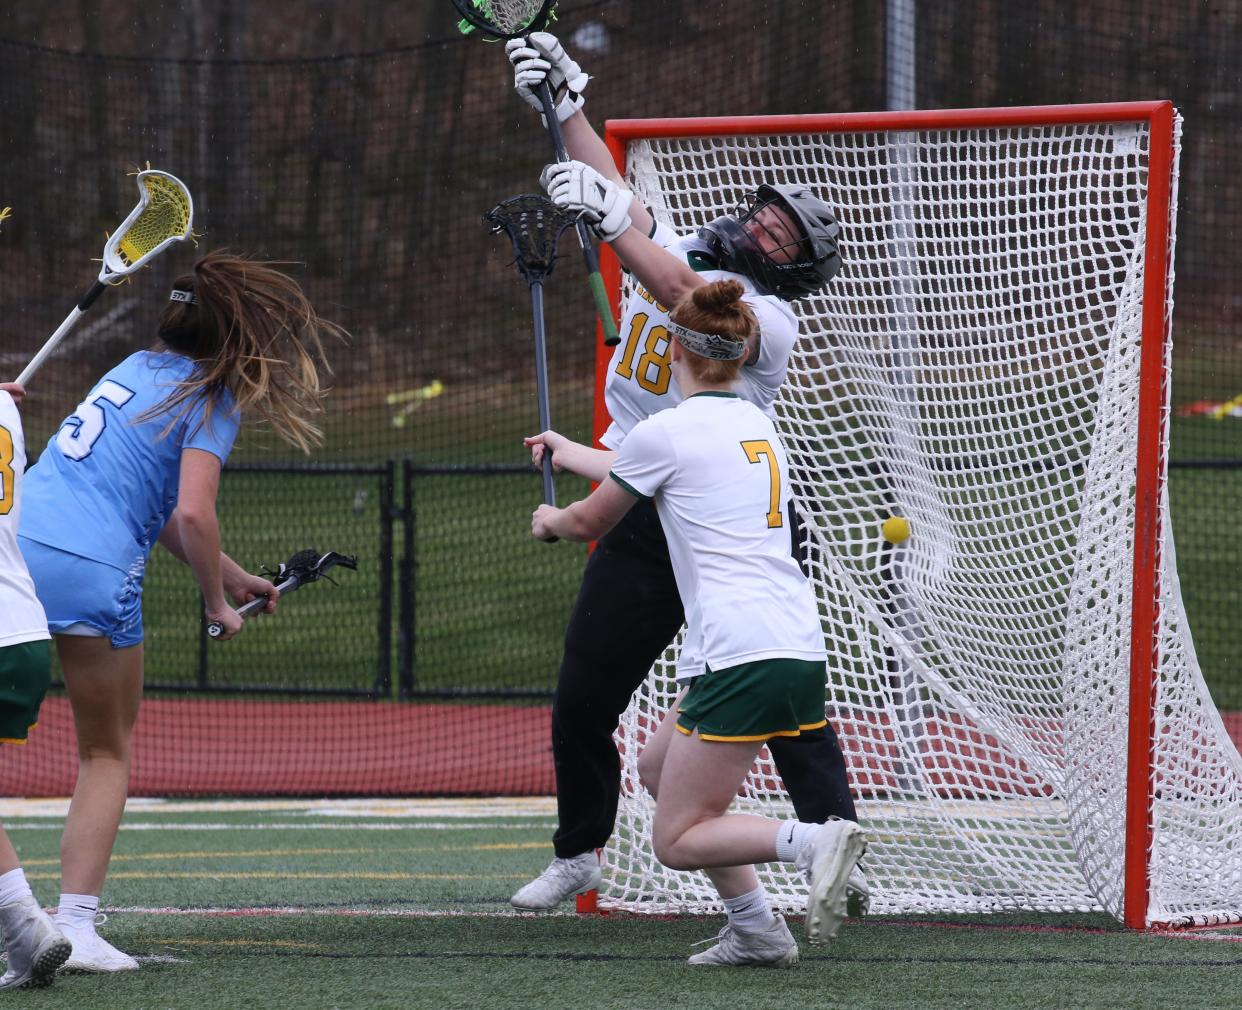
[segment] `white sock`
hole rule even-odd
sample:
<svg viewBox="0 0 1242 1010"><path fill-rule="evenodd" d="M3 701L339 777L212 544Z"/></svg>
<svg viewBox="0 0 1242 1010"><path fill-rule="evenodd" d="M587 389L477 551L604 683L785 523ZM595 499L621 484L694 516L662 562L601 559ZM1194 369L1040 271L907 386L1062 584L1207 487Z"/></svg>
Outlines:
<svg viewBox="0 0 1242 1010"><path fill-rule="evenodd" d="M795 861L798 855L822 825L818 824L795 821L785 821L780 824L776 840L776 857L778 861L791 862Z"/></svg>
<svg viewBox="0 0 1242 1010"><path fill-rule="evenodd" d="M99 897L92 895L61 893L56 916L57 921L62 922L74 927L94 929L94 922L99 903Z"/></svg>
<svg viewBox="0 0 1242 1010"><path fill-rule="evenodd" d="M736 897L723 899L729 924L746 931L754 932L765 929L773 924L775 920L768 897L762 885L752 891Z"/></svg>
<svg viewBox="0 0 1242 1010"><path fill-rule="evenodd" d="M12 870L0 875L0 905L5 905L13 903L23 898L32 896L32 891L21 867Z"/></svg>

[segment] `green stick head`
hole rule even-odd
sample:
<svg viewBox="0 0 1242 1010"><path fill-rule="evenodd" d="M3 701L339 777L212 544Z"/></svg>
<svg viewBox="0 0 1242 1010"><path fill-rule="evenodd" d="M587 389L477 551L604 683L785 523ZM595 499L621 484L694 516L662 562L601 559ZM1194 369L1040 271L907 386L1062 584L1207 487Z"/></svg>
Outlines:
<svg viewBox="0 0 1242 1010"><path fill-rule="evenodd" d="M543 28L554 18L555 0L453 0L454 6L462 16L457 25L459 31L464 35L469 35L477 31L484 39L495 40L515 38Z"/></svg>

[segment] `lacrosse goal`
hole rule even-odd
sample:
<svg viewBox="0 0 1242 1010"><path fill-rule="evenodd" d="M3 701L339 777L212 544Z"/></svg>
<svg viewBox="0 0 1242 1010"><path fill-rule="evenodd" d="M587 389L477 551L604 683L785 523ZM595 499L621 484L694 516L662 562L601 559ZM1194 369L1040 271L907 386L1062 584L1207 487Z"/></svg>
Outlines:
<svg viewBox="0 0 1242 1010"><path fill-rule="evenodd" d="M1169 102L1036 108L608 123L606 141L638 193L659 219L683 233L724 212L761 180L808 183L839 211L845 268L822 295L796 303L803 334L776 412L788 451L829 653L828 714L842 738L870 847L864 863L878 913L1106 910L1133 927L1206 924L1242 919L1242 763L1201 678L1179 592L1166 486L1174 227L1180 121ZM647 846L653 805L638 783L635 754L675 691L664 661L635 696L617 734L624 761L621 816L606 858L600 906L645 911L718 909L706 877L663 870ZM736 802L741 809L792 815L765 751ZM763 881L787 911L802 907L803 883L773 864ZM880 535L889 515L908 518L911 536L895 546ZM605 267L616 287L621 275L610 255Z"/></svg>

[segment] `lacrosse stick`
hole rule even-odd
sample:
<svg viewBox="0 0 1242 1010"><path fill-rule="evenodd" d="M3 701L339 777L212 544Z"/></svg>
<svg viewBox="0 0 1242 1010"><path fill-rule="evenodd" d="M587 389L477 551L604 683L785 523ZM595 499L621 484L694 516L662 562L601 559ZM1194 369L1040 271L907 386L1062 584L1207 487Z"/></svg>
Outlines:
<svg viewBox="0 0 1242 1010"><path fill-rule="evenodd" d="M300 586L328 577L326 573L334 566L357 570L356 557L330 552L321 555L313 549L305 549L295 553L274 572L264 571L264 575L272 579L280 597L297 590ZM244 618L262 609L266 605L267 597L259 597L234 610L237 615ZM208 637L218 638L224 630L221 622L213 621L207 625Z"/></svg>
<svg viewBox="0 0 1242 1010"><path fill-rule="evenodd" d="M555 16L556 0L451 0L462 17L457 28L464 36L476 32L487 41L499 41L522 37L531 32L542 30ZM577 220L575 225L597 314L604 332L604 343L610 347L620 342L600 271L598 257L585 221ZM549 84L544 79L538 90L546 123L558 163L569 161Z"/></svg>
<svg viewBox="0 0 1242 1010"><path fill-rule="evenodd" d="M96 281L25 368L16 381L24 385L83 314L109 286L114 285L147 263L174 242L184 240L191 235L193 211L192 198L186 186L171 174L154 170L147 170L137 173L137 183L141 197L140 201L108 240L103 251L103 264Z"/></svg>
<svg viewBox="0 0 1242 1010"><path fill-rule="evenodd" d="M552 273L561 234L574 223L574 215L556 206L549 198L541 195L518 195L502 202L484 215L484 221L494 233L507 233L513 245L516 265L530 287L534 325L535 358L540 431L551 430L547 372L543 294L543 281ZM545 504L556 505L551 454L545 450L542 463L544 498Z"/></svg>

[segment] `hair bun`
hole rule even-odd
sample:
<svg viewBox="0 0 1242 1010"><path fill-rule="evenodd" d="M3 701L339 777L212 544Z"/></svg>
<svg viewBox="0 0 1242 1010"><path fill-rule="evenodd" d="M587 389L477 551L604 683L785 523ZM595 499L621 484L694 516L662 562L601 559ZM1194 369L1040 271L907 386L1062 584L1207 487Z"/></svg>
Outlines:
<svg viewBox="0 0 1242 1010"><path fill-rule="evenodd" d="M709 283L695 289L692 294L694 305L704 311L717 313L734 312L739 311L738 306L744 293L744 286L737 280L729 279Z"/></svg>

